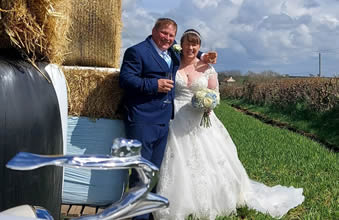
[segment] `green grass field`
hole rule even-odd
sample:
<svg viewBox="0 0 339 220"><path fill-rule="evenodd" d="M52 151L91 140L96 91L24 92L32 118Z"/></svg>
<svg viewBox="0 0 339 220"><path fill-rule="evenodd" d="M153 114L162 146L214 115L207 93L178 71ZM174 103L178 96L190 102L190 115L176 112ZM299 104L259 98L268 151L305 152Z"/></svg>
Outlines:
<svg viewBox="0 0 339 220"><path fill-rule="evenodd" d="M278 184L288 186L300 187L304 189L305 200L303 204L291 210L281 219L339 219L339 155L330 151L321 145L305 137L283 129L264 124L258 120L237 111L232 108L223 100L215 111L218 117L226 127L237 147L239 157L247 171L251 179L264 183L270 186ZM220 216L216 220L233 219L273 219L269 216L254 211L243 208L238 210L237 215L231 216ZM197 218L191 217L186 218L192 220Z"/></svg>
<svg viewBox="0 0 339 220"><path fill-rule="evenodd" d="M304 105L300 103L295 106L290 106L290 108L276 108L276 107L267 105L261 106L249 104L242 100L225 100L226 103L230 104L234 104L243 108L247 109L252 112L256 112L264 115L271 119L279 121L288 123L290 126L317 136L320 141L324 141L329 144L333 145L333 149L339 150L339 109L337 108L330 111L324 112L309 111Z"/></svg>

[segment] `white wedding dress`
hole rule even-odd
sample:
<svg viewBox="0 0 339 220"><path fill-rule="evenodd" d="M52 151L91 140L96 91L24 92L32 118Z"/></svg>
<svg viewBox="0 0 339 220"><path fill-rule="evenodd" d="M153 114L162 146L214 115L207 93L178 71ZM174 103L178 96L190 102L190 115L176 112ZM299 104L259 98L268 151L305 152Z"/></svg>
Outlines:
<svg viewBox="0 0 339 220"><path fill-rule="evenodd" d="M238 157L236 148L228 132L212 111L210 117L212 126L208 128L201 127L200 122L203 112L192 107L191 100L194 92L202 88L206 88L210 75L217 74L211 66L188 87L185 78L178 72L176 77L175 119L171 121L167 147L161 169L157 193L169 199L170 204L169 208L154 212L154 218L160 220L184 220L189 214L214 220L217 215L229 215L236 212L236 208L245 205L260 212L268 213L272 216L279 218L304 201L303 188L277 186L269 187L250 179Z"/></svg>

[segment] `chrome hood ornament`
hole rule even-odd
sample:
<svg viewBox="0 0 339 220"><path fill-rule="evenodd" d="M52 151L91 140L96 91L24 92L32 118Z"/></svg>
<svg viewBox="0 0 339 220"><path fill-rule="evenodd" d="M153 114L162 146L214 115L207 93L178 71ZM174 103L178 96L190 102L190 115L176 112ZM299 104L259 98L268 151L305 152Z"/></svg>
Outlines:
<svg viewBox="0 0 339 220"><path fill-rule="evenodd" d="M109 220L113 219L117 220L124 219L152 212L169 206L169 203L167 199L159 195L150 192L156 184L158 180L158 175L159 169L153 164L147 160L141 157L140 152L142 146L140 142L136 140L118 138L114 140L111 150L111 155L67 155L63 156L41 155L23 152L19 152L16 156L9 161L6 166L11 169L16 170L31 170L50 165L66 167L75 167L79 168L100 170L123 169L128 169L132 168L136 170L141 180L141 184L132 188L122 196L122 198L105 209L100 213L90 216L84 216L74 219L85 219L92 220L96 219Z"/></svg>

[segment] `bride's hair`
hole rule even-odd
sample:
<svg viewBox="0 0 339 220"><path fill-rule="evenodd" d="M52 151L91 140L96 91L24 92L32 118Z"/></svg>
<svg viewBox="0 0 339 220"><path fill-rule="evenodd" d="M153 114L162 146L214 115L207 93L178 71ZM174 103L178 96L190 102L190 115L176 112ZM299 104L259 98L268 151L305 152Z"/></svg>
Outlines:
<svg viewBox="0 0 339 220"><path fill-rule="evenodd" d="M183 44L184 40L186 40L191 43L195 43L201 45L201 37L199 32L193 29L187 29L183 34L180 41L181 45Z"/></svg>

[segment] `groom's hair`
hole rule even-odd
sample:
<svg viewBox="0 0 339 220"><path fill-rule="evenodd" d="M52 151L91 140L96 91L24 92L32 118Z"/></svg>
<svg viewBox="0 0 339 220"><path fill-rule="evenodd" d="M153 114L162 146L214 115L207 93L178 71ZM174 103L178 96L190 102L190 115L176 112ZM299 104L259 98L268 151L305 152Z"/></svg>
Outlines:
<svg viewBox="0 0 339 220"><path fill-rule="evenodd" d="M164 26L173 25L175 28L177 33L177 25L175 21L169 18L160 18L158 19L157 20L154 26L154 29L158 30L160 28Z"/></svg>

